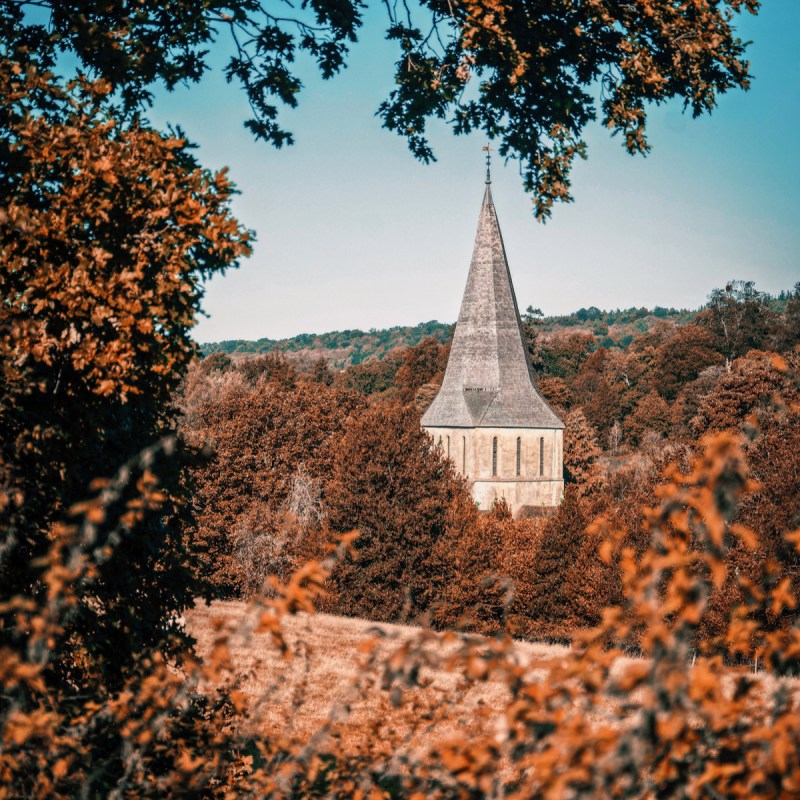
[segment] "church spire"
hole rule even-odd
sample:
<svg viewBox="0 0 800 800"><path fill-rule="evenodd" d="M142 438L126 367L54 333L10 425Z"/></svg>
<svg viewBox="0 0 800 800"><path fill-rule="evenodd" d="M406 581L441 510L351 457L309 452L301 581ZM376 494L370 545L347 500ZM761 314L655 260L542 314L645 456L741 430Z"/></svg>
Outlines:
<svg viewBox="0 0 800 800"><path fill-rule="evenodd" d="M563 428L563 424L536 389L526 350L518 309L499 224L490 191L489 154L487 150L487 183L480 214L470 269L441 390L422 418L424 427L488 427Z"/></svg>

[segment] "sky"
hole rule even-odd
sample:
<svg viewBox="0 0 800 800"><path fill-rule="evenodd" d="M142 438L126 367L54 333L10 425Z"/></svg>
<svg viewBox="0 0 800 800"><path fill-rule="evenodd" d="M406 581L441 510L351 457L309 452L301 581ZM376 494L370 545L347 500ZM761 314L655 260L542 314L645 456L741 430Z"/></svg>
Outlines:
<svg viewBox="0 0 800 800"><path fill-rule="evenodd" d="M209 281L196 339L203 342L231 339L284 338L299 334L456 320L464 288L484 186L483 136L454 137L444 123L431 126L431 142L439 161L428 166L415 161L402 138L382 128L374 112L391 89L396 46L383 40L384 11L373 1L345 72L327 82L316 76L312 64L298 65L304 84L297 109L282 113L281 122L295 134L296 145L279 150L255 140L242 124L249 112L243 93L214 69L200 84L158 94L151 118L156 125L179 124L199 147L198 159L213 170L227 165L240 193L233 202L234 213L257 237L254 254L239 267ZM547 225L535 220L515 162L493 161L492 189L520 309L531 305L552 316L592 305L606 309L647 306L700 307L711 290L733 279L752 279L760 290L776 293L800 281L800 45L800 1L767 0L758 17L741 16L738 35L752 42L748 50L754 80L750 91L723 94L713 115L694 119L677 104L650 108L648 127L652 151L646 158L629 156L598 122L586 130L590 158L577 164L573 173L573 204L557 204ZM223 51L211 55L222 63Z"/></svg>

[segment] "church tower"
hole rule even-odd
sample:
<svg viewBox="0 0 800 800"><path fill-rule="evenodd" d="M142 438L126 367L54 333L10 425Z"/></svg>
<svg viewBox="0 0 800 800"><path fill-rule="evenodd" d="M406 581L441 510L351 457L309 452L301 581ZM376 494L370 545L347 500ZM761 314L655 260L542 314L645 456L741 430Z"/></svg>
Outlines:
<svg viewBox="0 0 800 800"><path fill-rule="evenodd" d="M522 327L497 216L491 194L489 169L470 269L441 390L423 416L422 425L462 475L471 480L473 497L481 509L488 510L497 498L505 498L514 514L527 506L557 506L563 497L563 423L537 390L526 350Z"/></svg>

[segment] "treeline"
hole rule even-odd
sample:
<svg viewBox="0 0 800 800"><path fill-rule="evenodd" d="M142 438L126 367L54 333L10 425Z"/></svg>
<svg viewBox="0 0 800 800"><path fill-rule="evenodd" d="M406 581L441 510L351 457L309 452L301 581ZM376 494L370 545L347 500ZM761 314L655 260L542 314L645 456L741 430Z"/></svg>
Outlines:
<svg viewBox="0 0 800 800"><path fill-rule="evenodd" d="M715 591L699 633L704 640L715 638L728 611L742 599L739 580L775 562L800 590L800 563L780 535L800 520L798 355L792 350L800 340L800 290L794 289L779 312L751 284L735 283L710 295L708 306L687 325L665 320L625 352L608 351L586 333L544 337L535 322L526 325L530 353L543 392L565 421L566 500L550 517L513 520L501 505L485 516L477 512L464 482L436 452L419 426L420 412L434 396L446 364L448 346L429 339L382 360L333 373L321 359L305 374L277 355L235 361L218 353L192 366L183 397L185 433L192 443L208 442L216 449L214 460L195 474L205 575L221 597L256 592L269 572L286 576L311 557L320 557L338 534L358 529L357 555L346 558L333 573L325 606L330 611L389 621L408 621L423 615L439 628L456 624L483 631L505 628L517 635L565 639L600 622L601 608L622 603L623 588L617 563L603 563L598 550L603 534L593 521L600 518L627 531L624 546L641 555L651 543L639 508L651 504L670 462L687 468L703 434L730 429L749 431L747 454L760 488L742 505L736 522L759 532L759 549L732 548L730 576Z"/></svg>
<svg viewBox="0 0 800 800"><path fill-rule="evenodd" d="M334 369L343 369L349 366L382 359L392 354L395 349L415 346L428 336L444 344L451 340L454 325L431 321L413 326L400 326L366 331L351 329L320 334L304 333L286 339L230 340L201 344L203 356L220 353L235 357L280 353L286 354L301 371L306 371L317 358L324 357ZM570 331L591 333L599 347L625 349L660 322L667 321L682 325L693 321L700 311L658 306L652 309L644 307L610 310L602 310L594 306L582 308L570 314L545 316L539 310L529 306L522 318L528 324L535 324L540 333L558 336ZM776 296L761 294L771 313L781 314L792 295L792 291L782 291Z"/></svg>
<svg viewBox="0 0 800 800"><path fill-rule="evenodd" d="M757 291L752 282L733 281L724 288L711 291L707 305L686 325L663 319L622 351L605 348L596 336L580 332L552 336L543 331L536 318L529 315L525 325L531 359L542 392L553 405L566 413L578 409L595 429L604 447L614 452L624 444L634 447L656 445L666 438L674 442L695 438L708 429L708 422L700 412L701 399L712 393L725 372L730 372L733 361L753 350L781 353L791 348L800 338L800 284L784 296L778 308L771 296Z"/></svg>
<svg viewBox="0 0 800 800"><path fill-rule="evenodd" d="M431 321L412 326L397 326L386 329L363 331L356 328L320 334L301 334L287 339L231 340L202 344L202 351L205 356L220 353L236 356L275 353L287 354L302 365L324 355L334 368L340 369L350 365L358 364L367 359L381 359L396 348L412 346L429 337L441 342L449 341L452 335L452 325Z"/></svg>

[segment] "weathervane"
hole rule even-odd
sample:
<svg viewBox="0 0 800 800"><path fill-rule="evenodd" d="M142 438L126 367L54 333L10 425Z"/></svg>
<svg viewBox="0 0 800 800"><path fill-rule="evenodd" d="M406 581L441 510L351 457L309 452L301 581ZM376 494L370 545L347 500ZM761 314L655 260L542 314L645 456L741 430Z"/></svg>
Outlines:
<svg viewBox="0 0 800 800"><path fill-rule="evenodd" d="M491 155L492 149L488 144L482 148L486 153L486 165L487 169L486 176L486 183L487 185L491 183L490 167L491 159Z"/></svg>

